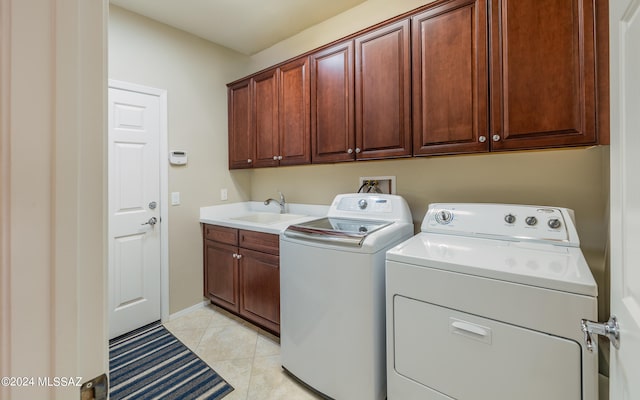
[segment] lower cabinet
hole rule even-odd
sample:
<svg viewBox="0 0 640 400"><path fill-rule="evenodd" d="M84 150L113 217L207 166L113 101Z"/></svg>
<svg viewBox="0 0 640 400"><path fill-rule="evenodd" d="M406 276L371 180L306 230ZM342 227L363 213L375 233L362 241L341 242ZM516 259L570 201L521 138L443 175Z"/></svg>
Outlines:
<svg viewBox="0 0 640 400"><path fill-rule="evenodd" d="M280 334L279 239L278 235L205 224L203 229L204 243L204 295L213 303L273 333Z"/></svg>

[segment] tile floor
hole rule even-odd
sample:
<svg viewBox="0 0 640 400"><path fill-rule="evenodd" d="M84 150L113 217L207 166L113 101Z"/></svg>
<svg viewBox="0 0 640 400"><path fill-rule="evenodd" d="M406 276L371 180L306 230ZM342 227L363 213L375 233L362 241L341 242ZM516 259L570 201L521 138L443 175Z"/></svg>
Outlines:
<svg viewBox="0 0 640 400"><path fill-rule="evenodd" d="M280 361L280 348L278 338L240 319L213 305L207 305L196 310L167 322L164 326L208 364L236 389L223 400L304 400L322 398L309 391L283 372Z"/></svg>

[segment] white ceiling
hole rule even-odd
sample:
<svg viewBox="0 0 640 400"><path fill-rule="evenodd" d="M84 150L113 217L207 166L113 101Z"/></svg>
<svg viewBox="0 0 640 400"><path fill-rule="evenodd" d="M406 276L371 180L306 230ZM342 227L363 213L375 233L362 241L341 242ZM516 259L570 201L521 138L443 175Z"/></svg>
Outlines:
<svg viewBox="0 0 640 400"><path fill-rule="evenodd" d="M366 1L367 0L110 0L110 3L155 20L248 55L252 55L273 45L278 42Z"/></svg>

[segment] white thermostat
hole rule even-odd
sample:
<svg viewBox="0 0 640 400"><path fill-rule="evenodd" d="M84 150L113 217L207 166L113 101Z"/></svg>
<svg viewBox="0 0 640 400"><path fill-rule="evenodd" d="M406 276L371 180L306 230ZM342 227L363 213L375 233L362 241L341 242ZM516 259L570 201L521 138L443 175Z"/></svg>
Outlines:
<svg viewBox="0 0 640 400"><path fill-rule="evenodd" d="M184 151L171 151L169 155L169 160L172 165L186 165L188 160L187 153Z"/></svg>

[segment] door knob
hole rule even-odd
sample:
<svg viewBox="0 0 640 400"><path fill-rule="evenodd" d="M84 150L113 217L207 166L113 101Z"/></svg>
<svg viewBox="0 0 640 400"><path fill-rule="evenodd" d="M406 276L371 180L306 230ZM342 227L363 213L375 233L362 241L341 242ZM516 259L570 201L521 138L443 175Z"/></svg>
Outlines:
<svg viewBox="0 0 640 400"><path fill-rule="evenodd" d="M155 217L151 217L147 222L140 224L143 225L149 225L154 226L157 222L157 218Z"/></svg>

